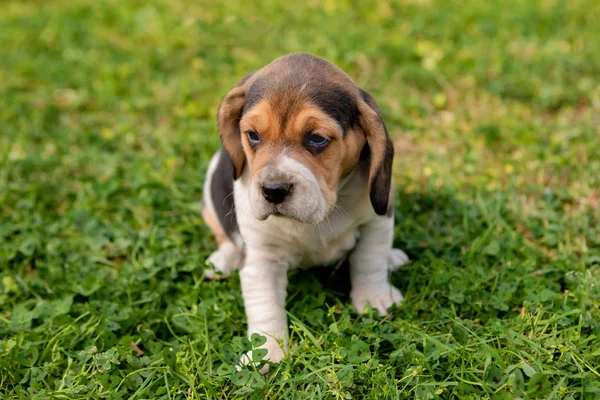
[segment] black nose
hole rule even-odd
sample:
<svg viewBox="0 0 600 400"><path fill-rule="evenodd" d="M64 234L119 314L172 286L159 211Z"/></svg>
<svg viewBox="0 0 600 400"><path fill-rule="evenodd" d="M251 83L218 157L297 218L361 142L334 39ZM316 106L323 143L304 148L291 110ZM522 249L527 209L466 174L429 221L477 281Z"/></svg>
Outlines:
<svg viewBox="0 0 600 400"><path fill-rule="evenodd" d="M282 203L289 194L292 186L291 184L286 184L278 182L274 183L263 183L262 188L263 195L266 200L271 203L276 204Z"/></svg>

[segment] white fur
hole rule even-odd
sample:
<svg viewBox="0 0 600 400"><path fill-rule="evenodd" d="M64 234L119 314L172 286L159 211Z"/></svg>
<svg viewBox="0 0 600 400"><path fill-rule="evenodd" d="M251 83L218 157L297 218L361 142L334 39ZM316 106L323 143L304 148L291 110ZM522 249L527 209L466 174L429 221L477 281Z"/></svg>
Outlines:
<svg viewBox="0 0 600 400"><path fill-rule="evenodd" d="M394 218L375 215L369 199L367 169L358 167L347 179L340 183L335 206L326 204L320 190L317 194L314 175L305 166L294 160L284 156L273 171L265 172L294 178L294 184L303 190L294 191L283 204L290 203L276 211L290 215L297 219L271 215L273 209L257 193L256 181L251 183L247 167L234 185L236 212L241 234L246 247L246 258L240 274L242 290L248 322L248 335L257 332L267 336L265 347L268 351L267 359L276 363L283 358L288 345L288 330L285 306L288 270L295 268L331 264L349 255L352 288L351 297L354 306L361 313L368 303L381 315L385 315L387 308L400 302L403 298L399 290L388 282L388 271L396 269L408 261L406 253L392 247ZM309 220L312 215L315 223L299 222Z"/></svg>
<svg viewBox="0 0 600 400"><path fill-rule="evenodd" d="M394 271L398 270L401 266L405 264L409 261L409 257L402 250L393 248L390 253L388 260L388 267L390 271Z"/></svg>
<svg viewBox="0 0 600 400"><path fill-rule="evenodd" d="M215 269L207 269L205 272L205 276L210 279L221 279L229 276L233 270L241 268L241 263L243 256L242 250L234 244L230 242L225 242L220 245L218 249L214 252L206 259L205 263L213 267Z"/></svg>
<svg viewBox="0 0 600 400"><path fill-rule="evenodd" d="M284 153L278 159L273 161L262 169L249 187L250 205L251 212L257 220L262 221L274 213L280 213L305 223L315 223L321 221L330 211L333 204L328 204L322 193L321 188L317 179L310 169ZM283 203L275 205L266 201L262 193L262 184L266 181L284 182L293 185L291 194Z"/></svg>

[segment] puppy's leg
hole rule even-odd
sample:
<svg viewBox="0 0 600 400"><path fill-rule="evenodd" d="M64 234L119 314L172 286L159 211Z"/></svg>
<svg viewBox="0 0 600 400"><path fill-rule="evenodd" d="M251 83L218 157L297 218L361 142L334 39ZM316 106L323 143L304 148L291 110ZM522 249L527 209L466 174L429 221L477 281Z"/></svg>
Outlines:
<svg viewBox="0 0 600 400"><path fill-rule="evenodd" d="M248 248L244 266L240 272L240 276L242 291L248 324L248 337L253 333L258 333L267 337L267 342L261 347L269 350L266 358L272 362L278 362L282 360L287 349L288 339L287 316L285 310L285 305L287 285L287 263L278 262L267 254ZM260 371L264 373L268 371L268 365ZM283 341L283 349L279 346L278 340Z"/></svg>
<svg viewBox="0 0 600 400"><path fill-rule="evenodd" d="M206 260L206 264L213 266L214 270L206 270L205 276L211 279L219 279L228 276L234 270L240 268L243 254L242 250L243 244L240 238L234 209L232 164L223 151L218 151L212 158L209 164L203 189L203 202L202 217L213 233L218 245L218 250L212 253Z"/></svg>
<svg viewBox="0 0 600 400"><path fill-rule="evenodd" d="M401 292L388 282L388 274L390 258L396 254L392 251L393 229L393 218L377 216L360 228L360 239L350 257L350 268L352 289L350 294L353 304L357 311L362 312L368 303L378 311L381 316L385 315L388 308L394 304L399 304L403 299Z"/></svg>
<svg viewBox="0 0 600 400"><path fill-rule="evenodd" d="M206 264L213 266L213 270L209 269L205 271L205 276L210 279L221 279L230 275L233 270L240 268L243 254L241 249L234 244L224 232L217 218L208 207L203 207L202 214L205 222L210 228L214 235L218 245L218 249L209 256L206 260Z"/></svg>

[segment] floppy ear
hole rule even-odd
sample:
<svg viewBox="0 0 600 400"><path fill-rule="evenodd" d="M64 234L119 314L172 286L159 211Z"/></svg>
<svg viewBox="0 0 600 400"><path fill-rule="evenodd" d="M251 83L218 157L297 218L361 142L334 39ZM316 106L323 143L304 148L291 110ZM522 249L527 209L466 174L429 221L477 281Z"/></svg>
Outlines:
<svg viewBox="0 0 600 400"><path fill-rule="evenodd" d="M218 113L218 129L220 138L225 149L233 165L234 175L234 179L238 179L242 172L246 159L241 140L241 135L239 125L245 102L246 93L248 88L248 82L252 74L249 74L240 81L224 98L220 106Z"/></svg>
<svg viewBox="0 0 600 400"><path fill-rule="evenodd" d="M359 89L361 97L358 102L359 116L360 125L365 134L370 153L369 186L371 203L375 211L378 215L385 215L389 207L394 149L393 144L390 139L378 106L373 97L366 91Z"/></svg>

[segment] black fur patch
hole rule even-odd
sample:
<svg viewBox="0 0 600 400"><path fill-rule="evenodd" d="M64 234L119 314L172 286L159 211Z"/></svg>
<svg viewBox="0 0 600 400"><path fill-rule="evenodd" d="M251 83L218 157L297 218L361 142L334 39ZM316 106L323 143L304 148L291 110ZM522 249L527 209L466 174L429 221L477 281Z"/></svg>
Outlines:
<svg viewBox="0 0 600 400"><path fill-rule="evenodd" d="M220 153L219 159L210 183L211 189L212 202L217 216L225 233L232 241L234 235L239 233L239 227L237 222L234 204L233 188L234 178L234 171L233 164L227 152L223 149Z"/></svg>
<svg viewBox="0 0 600 400"><path fill-rule="evenodd" d="M370 198L375 211L379 215L386 215L389 217L393 216L393 202L389 205L389 195L391 184L392 165L394 154L394 147L382 118L380 110L374 98L369 93L360 88L360 94L363 99L378 115L382 123L386 138L386 146L383 157L382 162L378 167L372 182L371 187Z"/></svg>
<svg viewBox="0 0 600 400"><path fill-rule="evenodd" d="M333 86L318 85L311 94L311 100L319 107L338 122L344 132L356 124L359 115L357 105L353 96L341 88Z"/></svg>
<svg viewBox="0 0 600 400"><path fill-rule="evenodd" d="M261 100L267 92L268 88L268 80L264 77L262 77L253 82L248 89L245 99L245 103L242 112L242 116Z"/></svg>
<svg viewBox="0 0 600 400"><path fill-rule="evenodd" d="M392 142L388 140L386 143L385 153L381 164L378 168L371 184L370 198L375 211L379 215L386 215L388 212L389 193L391 184L391 174L394 151Z"/></svg>

